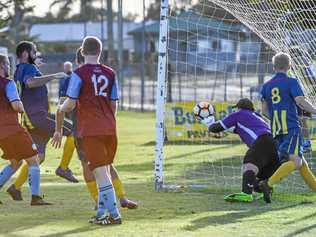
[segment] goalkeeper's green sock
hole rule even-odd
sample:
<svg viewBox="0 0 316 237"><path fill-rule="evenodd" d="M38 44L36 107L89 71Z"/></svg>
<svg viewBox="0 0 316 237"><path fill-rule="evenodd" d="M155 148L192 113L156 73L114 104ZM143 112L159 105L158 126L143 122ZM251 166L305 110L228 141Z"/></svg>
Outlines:
<svg viewBox="0 0 316 237"><path fill-rule="evenodd" d="M296 167L294 162L292 161L288 161L284 163L275 171L275 172L268 180L268 185L271 187L273 187L273 185L279 183L283 178L287 177L290 173L294 171Z"/></svg>

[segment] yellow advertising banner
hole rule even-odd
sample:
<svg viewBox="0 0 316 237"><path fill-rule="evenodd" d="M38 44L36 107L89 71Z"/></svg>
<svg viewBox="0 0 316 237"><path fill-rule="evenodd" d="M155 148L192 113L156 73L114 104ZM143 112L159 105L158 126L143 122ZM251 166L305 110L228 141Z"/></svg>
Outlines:
<svg viewBox="0 0 316 237"><path fill-rule="evenodd" d="M168 141L199 141L208 140L212 137L214 137L214 134L210 134L207 127L196 120L192 111L194 106L195 106L196 102L180 102L176 103L166 103L166 133ZM215 115L216 121L223 118L230 113L234 111L232 107L235 103L223 102L215 102L210 104L212 104L215 110Z"/></svg>
<svg viewBox="0 0 316 237"><path fill-rule="evenodd" d="M168 141L207 141L216 136L208 132L208 128L196 120L192 111L194 106L195 106L196 102L179 102L175 103L166 103L166 134ZM216 120L222 119L231 113L235 111L232 107L237 102L209 102L213 105L215 112L215 116ZM312 119L308 119L308 127L311 137L314 138L316 134L316 122ZM256 102L255 107L260 114L260 102ZM221 137L226 134L221 134L217 137Z"/></svg>

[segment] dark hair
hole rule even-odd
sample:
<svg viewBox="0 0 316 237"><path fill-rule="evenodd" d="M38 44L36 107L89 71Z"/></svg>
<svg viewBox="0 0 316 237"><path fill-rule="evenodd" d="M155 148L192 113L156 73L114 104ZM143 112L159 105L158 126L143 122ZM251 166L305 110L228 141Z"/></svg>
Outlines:
<svg viewBox="0 0 316 237"><path fill-rule="evenodd" d="M82 54L82 47L79 47L76 52L76 56L75 60L77 65L79 65L84 63L84 58Z"/></svg>
<svg viewBox="0 0 316 237"><path fill-rule="evenodd" d="M16 51L16 55L19 59L21 57L24 51L27 51L29 54L35 46L34 43L33 43L29 41L21 41L17 46Z"/></svg>
<svg viewBox="0 0 316 237"><path fill-rule="evenodd" d="M242 100L241 98L235 106L236 107L240 109L247 109L252 111L256 110L254 109L254 105L253 103L250 99L246 98L242 98Z"/></svg>

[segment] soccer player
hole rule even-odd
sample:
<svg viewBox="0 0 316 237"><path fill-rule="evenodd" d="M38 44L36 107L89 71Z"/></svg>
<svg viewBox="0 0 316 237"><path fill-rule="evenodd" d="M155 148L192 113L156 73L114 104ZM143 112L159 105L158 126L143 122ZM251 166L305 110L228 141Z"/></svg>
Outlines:
<svg viewBox="0 0 316 237"><path fill-rule="evenodd" d="M92 172L89 168L87 159L85 158L84 153L82 146L82 138L79 138L77 134L77 127L76 108L72 113L73 129L73 133L78 156L81 162L83 170L83 175L88 189L93 200L97 203L98 197L98 191L96 182ZM128 199L125 192L124 187L120 179L117 171L111 163L110 169L112 182L117 196L120 201L121 207L131 209L136 209L139 205L134 201ZM56 112L56 127L54 136L52 142L53 146L57 148L61 147L62 133L62 126L64 117L64 113ZM81 52L81 46L76 53L76 63L80 68L84 63L84 58ZM64 91L67 91L67 88L64 88Z"/></svg>
<svg viewBox="0 0 316 237"><path fill-rule="evenodd" d="M260 184L264 194L264 199L267 203L271 202L271 193L273 185L278 183L296 169L298 170L306 183L312 190L316 191L316 180L307 163L302 154L302 134L298 116L297 105L301 109L312 114L316 114L316 108L306 99L299 83L297 79L288 76L287 73L291 66L291 56L285 53L281 52L275 55L272 60L276 74L267 82L263 85L261 93L262 97L262 110L265 115L270 118L272 133L278 144L279 159L282 164L274 174L267 180L261 182Z"/></svg>
<svg viewBox="0 0 316 237"><path fill-rule="evenodd" d="M77 105L77 129L78 135L82 140L82 145L85 157L88 161L89 166L95 177L98 188L98 208L96 216L89 221L92 223L102 225L121 224L121 217L118 209L116 203L115 191L111 180L110 167L114 159L117 147L116 124L115 116L117 107L118 93L117 83L114 72L110 67L100 64L99 60L102 49L102 43L98 38L89 36L83 40L82 47L82 53L85 59L85 64L77 69L72 74L67 93L68 97L58 110L66 113L72 111Z"/></svg>
<svg viewBox="0 0 316 237"><path fill-rule="evenodd" d="M23 124L27 129L37 147L40 163L44 162L45 156L46 144L53 135L55 126L54 116L48 113L49 107L46 83L52 80L64 78L66 74L62 72L48 75L42 75L35 64L35 60L37 56L37 49L34 43L27 41L22 41L17 45L16 54L19 61L14 75L14 79L20 88L21 100L25 108L25 113L23 113ZM14 200L19 201L23 200L20 189L27 179L28 175L28 165L24 164L21 169L21 171L16 180L7 190L7 191ZM65 127L64 131L65 135L69 135L71 132L71 124L67 124L68 128Z"/></svg>
<svg viewBox="0 0 316 237"><path fill-rule="evenodd" d="M0 54L0 134L0 147L4 153L2 157L10 162L10 164L4 167L0 172L0 187L1 189L20 166L23 159L26 161L29 171L29 183L32 196L31 201L31 206L50 205L50 203L44 201L40 195L40 170L37 158L37 152L36 147L27 131L21 127L18 121L18 113L24 113L24 108L19 96L16 85L13 80L8 79L10 69L8 57Z"/></svg>
<svg viewBox="0 0 316 237"><path fill-rule="evenodd" d="M251 202L254 200L252 193L257 185L257 180L261 180L266 179L272 175L275 170L279 167L278 155L275 143L268 124L264 120L261 116L254 111L254 106L251 100L244 98L239 100L236 105L238 111L230 114L223 119L216 122L213 115L200 121L209 127L209 131L213 133L218 133L233 128L234 133L238 134L242 140L249 148L246 153L243 160L242 171L243 175L242 180L242 192L231 195L228 196L226 200L232 201Z"/></svg>
<svg viewBox="0 0 316 237"><path fill-rule="evenodd" d="M79 181L73 176L72 171L68 168L74 152L75 148L75 143L73 135L74 134L67 136L63 149L63 152L61 161L58 167L55 172L56 175L66 179L67 180L74 183L78 183ZM66 97L66 93L71 75L73 70L73 66L71 62L68 61L64 63L64 71L67 76L60 80L59 83L59 104L62 104ZM72 119L72 113L68 114L66 114L67 119Z"/></svg>

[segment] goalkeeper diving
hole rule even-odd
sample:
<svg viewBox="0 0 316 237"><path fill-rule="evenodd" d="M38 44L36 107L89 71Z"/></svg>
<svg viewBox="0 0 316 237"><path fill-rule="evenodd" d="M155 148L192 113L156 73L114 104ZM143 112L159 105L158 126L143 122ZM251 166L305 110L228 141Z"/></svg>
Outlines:
<svg viewBox="0 0 316 237"><path fill-rule="evenodd" d="M224 198L229 201L251 202L255 199L252 191L260 191L258 185L259 181L267 179L277 170L280 165L278 157L278 152L269 126L259 114L255 112L253 102L246 98L244 98L239 100L235 106L239 111L230 114L222 120L216 121L215 120L214 116L207 117L201 120L201 123L209 127L209 132L214 133L218 133L227 130L233 129L233 132L239 135L241 139L249 148L244 156L242 168L242 192L229 195Z"/></svg>

